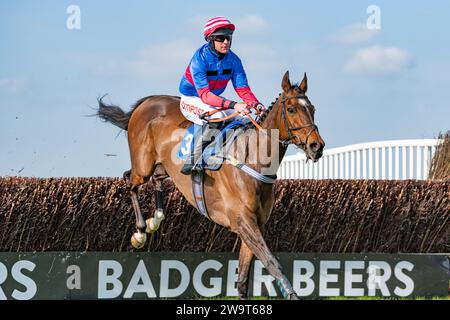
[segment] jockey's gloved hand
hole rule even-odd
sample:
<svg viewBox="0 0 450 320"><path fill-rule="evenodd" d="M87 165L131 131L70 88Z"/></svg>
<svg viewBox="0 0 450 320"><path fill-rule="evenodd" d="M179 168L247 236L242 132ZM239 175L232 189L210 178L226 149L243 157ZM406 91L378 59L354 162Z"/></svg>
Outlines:
<svg viewBox="0 0 450 320"><path fill-rule="evenodd" d="M265 106L261 103L257 103L255 107L256 109L257 110L263 112L261 111L265 111L267 110Z"/></svg>
<svg viewBox="0 0 450 320"><path fill-rule="evenodd" d="M235 104L234 109L238 112L244 115L246 115L250 114L250 111L248 107L245 103L241 102Z"/></svg>

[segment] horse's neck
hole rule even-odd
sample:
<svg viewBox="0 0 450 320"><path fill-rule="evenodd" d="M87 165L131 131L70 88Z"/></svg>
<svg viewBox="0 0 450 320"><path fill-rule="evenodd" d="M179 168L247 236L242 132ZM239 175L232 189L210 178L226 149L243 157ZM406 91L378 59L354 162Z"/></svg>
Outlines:
<svg viewBox="0 0 450 320"><path fill-rule="evenodd" d="M260 132L259 130L254 130L248 134L248 139L249 143L246 158L250 160L250 164L254 164L259 171L263 168L270 168L271 174L275 174L287 150L287 148L279 142L278 134L279 126L279 102L276 101L261 126L264 130L264 132Z"/></svg>
<svg viewBox="0 0 450 320"><path fill-rule="evenodd" d="M278 148L278 155L274 154L273 156L278 156L277 160L280 164L283 159L287 150L287 147L280 143L279 135L281 120L281 106L280 102L281 94L272 106L271 110L262 124L262 128L268 131L267 139L270 140L276 141Z"/></svg>

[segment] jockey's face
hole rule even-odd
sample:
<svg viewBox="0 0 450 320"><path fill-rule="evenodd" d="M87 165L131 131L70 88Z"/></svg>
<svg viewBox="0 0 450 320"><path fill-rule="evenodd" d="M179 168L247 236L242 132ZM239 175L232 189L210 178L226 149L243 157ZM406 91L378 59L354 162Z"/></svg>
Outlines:
<svg viewBox="0 0 450 320"><path fill-rule="evenodd" d="M228 52L230 48L231 38L232 37L226 36L225 36L219 35L221 36L216 36L217 39L213 38L215 50L220 53L223 54L229 53Z"/></svg>

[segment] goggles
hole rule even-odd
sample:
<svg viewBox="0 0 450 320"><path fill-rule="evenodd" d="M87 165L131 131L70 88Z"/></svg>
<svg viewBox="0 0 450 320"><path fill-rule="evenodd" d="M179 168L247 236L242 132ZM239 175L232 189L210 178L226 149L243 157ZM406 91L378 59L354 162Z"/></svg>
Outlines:
<svg viewBox="0 0 450 320"><path fill-rule="evenodd" d="M217 41L215 42L223 43L226 39L229 42L231 42L232 36L230 35L214 35L216 36L212 36L212 40Z"/></svg>

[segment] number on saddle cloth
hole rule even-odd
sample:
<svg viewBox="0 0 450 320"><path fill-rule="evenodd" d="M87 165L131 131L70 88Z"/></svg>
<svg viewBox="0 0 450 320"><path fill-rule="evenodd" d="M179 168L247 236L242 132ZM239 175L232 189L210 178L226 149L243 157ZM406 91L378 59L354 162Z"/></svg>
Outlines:
<svg viewBox="0 0 450 320"><path fill-rule="evenodd" d="M203 152L203 163L205 164L205 168L214 171L220 169L223 160L216 158L210 159L211 156L219 155L223 151L223 156L227 154L228 150L222 150L223 145L230 139L234 140L240 132L244 132L243 128L246 124L241 121L235 120L230 122L226 122L220 129L220 135L216 135L210 144L205 149ZM178 148L177 157L185 162L193 150L195 144L193 138L197 136L198 130L202 130L202 126L193 123L187 130ZM230 131L234 129L234 133Z"/></svg>

